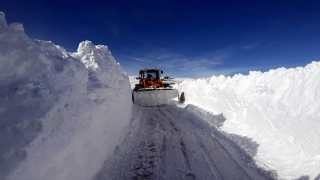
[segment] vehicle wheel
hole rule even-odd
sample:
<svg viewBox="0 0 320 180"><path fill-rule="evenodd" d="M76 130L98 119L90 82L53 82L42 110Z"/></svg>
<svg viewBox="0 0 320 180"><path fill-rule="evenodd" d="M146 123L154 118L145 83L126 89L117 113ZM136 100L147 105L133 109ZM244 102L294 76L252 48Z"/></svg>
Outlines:
<svg viewBox="0 0 320 180"><path fill-rule="evenodd" d="M182 92L179 100L179 103L182 104L185 102L185 97L184 92Z"/></svg>
<svg viewBox="0 0 320 180"><path fill-rule="evenodd" d="M140 87L136 86L133 90L133 91L137 91Z"/></svg>

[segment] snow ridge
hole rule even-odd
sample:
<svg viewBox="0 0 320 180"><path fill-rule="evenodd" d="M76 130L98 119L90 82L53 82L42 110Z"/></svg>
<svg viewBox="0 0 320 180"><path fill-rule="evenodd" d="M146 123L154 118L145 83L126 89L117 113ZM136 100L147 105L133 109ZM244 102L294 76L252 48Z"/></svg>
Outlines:
<svg viewBox="0 0 320 180"><path fill-rule="evenodd" d="M0 148L0 179L31 179L90 179L98 172L109 153L113 151L130 119L132 106L129 80L127 75L123 73L106 46L99 45L95 46L89 41L81 42L76 53L68 52L63 48L49 41L31 40L24 32L23 25L16 23L7 25L4 17L4 13L0 12ZM93 68L87 61L94 62Z"/></svg>
<svg viewBox="0 0 320 180"><path fill-rule="evenodd" d="M276 170L280 179L295 179L308 174L312 180L320 173L320 156L319 152L320 142L320 102L320 62L314 61L304 67L300 67L288 69L281 68L262 73L253 71L247 76L239 74L232 77L218 76L214 76L206 79L186 80L179 84L179 92L185 92L187 103L196 105L215 114L224 113L226 120L221 129L228 133L249 137L259 144L257 155L254 157L258 165L269 170ZM241 148L241 142L238 143Z"/></svg>

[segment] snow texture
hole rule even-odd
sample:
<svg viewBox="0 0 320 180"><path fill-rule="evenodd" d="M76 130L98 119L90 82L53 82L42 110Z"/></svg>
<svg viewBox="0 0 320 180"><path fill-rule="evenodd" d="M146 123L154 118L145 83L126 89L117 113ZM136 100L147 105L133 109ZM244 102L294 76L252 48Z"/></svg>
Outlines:
<svg viewBox="0 0 320 180"><path fill-rule="evenodd" d="M205 79L185 80L178 85L179 92L185 92L186 104L192 104L216 114L222 113L227 119L220 128L220 129L229 134L239 135L250 138L255 142L259 144L257 154L253 154L252 147L243 142L233 138L233 141L249 154L253 156L257 164L267 170L276 170L279 179L297 179L305 176L313 179L320 174L320 94L320 62L312 62L306 66L288 69L281 68L262 73L263 72L252 72L247 76L239 74L232 77L219 76L215 76Z"/></svg>
<svg viewBox="0 0 320 180"><path fill-rule="evenodd" d="M89 41L81 42L77 52L73 53L66 52L65 49L49 41L31 40L24 32L23 25L14 22L8 26L4 17L4 13L0 12L0 142L0 179L21 180L52 179L56 180L61 179L90 179L98 172L109 153L113 151L117 143L121 141L121 135L125 134L126 128L131 116L131 92L127 75L121 72L120 66L116 62L107 47L101 45L95 46Z"/></svg>

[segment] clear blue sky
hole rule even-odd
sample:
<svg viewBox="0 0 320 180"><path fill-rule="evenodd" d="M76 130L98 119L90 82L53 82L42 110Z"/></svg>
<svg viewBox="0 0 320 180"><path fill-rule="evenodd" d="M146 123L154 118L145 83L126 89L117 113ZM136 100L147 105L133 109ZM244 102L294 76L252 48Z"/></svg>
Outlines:
<svg viewBox="0 0 320 180"><path fill-rule="evenodd" d="M283 1L279 0L225 1L179 1L169 0L123 1L119 0L111 1L68 1L64 0L48 1L43 0L31 1L0 0L0 11L5 12L8 23L19 22L24 25L26 34L34 39L50 40L56 44L64 47L70 52L74 52L81 41L90 40L95 44L107 45L115 58L129 75L137 75L139 69L147 67L156 67L164 70L165 74L174 77L209 77L213 75L232 75L236 73L248 74L250 70L266 71L272 68L304 66L312 61L320 61L320 0L289 0Z"/></svg>

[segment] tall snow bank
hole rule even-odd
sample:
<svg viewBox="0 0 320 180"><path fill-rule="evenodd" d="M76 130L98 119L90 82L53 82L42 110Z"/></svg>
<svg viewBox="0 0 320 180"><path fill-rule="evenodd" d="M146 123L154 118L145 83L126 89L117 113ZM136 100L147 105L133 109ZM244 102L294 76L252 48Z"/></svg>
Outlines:
<svg viewBox="0 0 320 180"><path fill-rule="evenodd" d="M130 119L132 102L128 77L122 72L106 46L95 46L89 41L81 42L76 53L66 53L65 49L48 41L32 40L25 35L22 24L15 23L7 26L4 13L0 12L0 140L0 179L24 179L28 180L45 179L91 179L99 170L108 154L112 152L118 142L121 135Z"/></svg>
<svg viewBox="0 0 320 180"><path fill-rule="evenodd" d="M239 74L232 77L216 76L206 79L186 80L179 84L179 91L185 93L187 103L194 104L213 113L223 113L226 119L221 129L229 133L244 136L251 138L259 144L258 153L252 155L260 166L268 170L276 170L280 179L294 179L304 176L308 176L313 180L320 172L320 79L320 62L313 62L304 67L299 67L292 69L281 68L263 73L261 72L252 72L247 76ZM245 144L241 142L236 142L241 146L245 148ZM246 150L250 155L250 149Z"/></svg>

